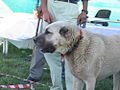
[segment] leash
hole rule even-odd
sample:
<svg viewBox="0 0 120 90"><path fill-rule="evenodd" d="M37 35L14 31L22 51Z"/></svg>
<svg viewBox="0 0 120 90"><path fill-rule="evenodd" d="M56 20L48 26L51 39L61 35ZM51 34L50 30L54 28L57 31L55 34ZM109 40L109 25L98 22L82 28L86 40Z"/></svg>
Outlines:
<svg viewBox="0 0 120 90"><path fill-rule="evenodd" d="M64 54L61 54L61 60L60 58L62 69L61 77L63 81L64 79L65 81L65 59Z"/></svg>

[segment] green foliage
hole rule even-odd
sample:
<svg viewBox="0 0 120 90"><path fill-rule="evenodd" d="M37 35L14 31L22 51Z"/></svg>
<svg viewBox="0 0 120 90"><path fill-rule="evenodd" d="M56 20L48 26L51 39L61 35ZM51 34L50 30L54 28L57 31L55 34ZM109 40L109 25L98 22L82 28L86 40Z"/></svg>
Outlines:
<svg viewBox="0 0 120 90"><path fill-rule="evenodd" d="M7 58L9 59L13 58L11 59L16 58L31 58L32 50L28 49L20 49L14 46L13 44L9 43L8 54L7 55L3 55L2 52L2 44L0 47L0 55L1 59L3 58Z"/></svg>

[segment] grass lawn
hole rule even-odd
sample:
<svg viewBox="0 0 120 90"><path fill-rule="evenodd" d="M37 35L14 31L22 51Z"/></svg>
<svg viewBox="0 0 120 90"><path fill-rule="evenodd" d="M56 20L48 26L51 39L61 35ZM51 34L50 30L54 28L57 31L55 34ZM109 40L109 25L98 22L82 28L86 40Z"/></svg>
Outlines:
<svg viewBox="0 0 120 90"><path fill-rule="evenodd" d="M32 50L24 49L19 49L14 46L11 44L9 44L9 53L7 55L3 55L2 52L2 46L0 46L0 73L4 73L17 76L23 78L27 78L28 74L29 76L29 71L30 61L27 60L31 59L31 56ZM97 90L112 90L112 79L110 78L106 78L108 79L102 80L97 82L96 89ZM27 83L13 78L2 76L0 76L0 85L5 84L3 85L8 85L12 84L16 85L17 84L27 84ZM51 85L50 73L49 69L45 70L44 71L44 72L39 82L47 85ZM50 90L48 89L50 88L46 87L39 85L34 85L34 88L37 90ZM29 88L27 89L22 89L23 90L30 90ZM1 88L0 89L1 90L7 90L5 89ZM22 90L20 89L13 89L14 90ZM48 68L47 64L44 66ZM8 90L13 90L11 89L7 89Z"/></svg>
<svg viewBox="0 0 120 90"><path fill-rule="evenodd" d="M0 46L0 73L3 73L12 75L23 78L27 78L27 77L29 74L29 67L31 62L28 60L32 58L31 57L32 50L24 49L19 49L14 46L11 43L9 46L9 53L6 55L2 55L2 46ZM15 79L10 77L0 76L0 85L5 84L3 85L8 85L15 84L13 85L20 84L26 84L28 83ZM51 85L51 82L49 68L48 70L44 70L44 72L41 78L40 79L40 83L42 83L47 85ZM49 88L48 87L44 87L40 85L34 85L34 88L36 88L36 90L49 90ZM26 89L21 89L24 90L30 90L30 88ZM0 88L0 90L6 90L6 89L4 89ZM22 90L20 89L13 89L16 90ZM44 66L48 68L48 66L46 65ZM11 90L12 89L8 89L7 90Z"/></svg>

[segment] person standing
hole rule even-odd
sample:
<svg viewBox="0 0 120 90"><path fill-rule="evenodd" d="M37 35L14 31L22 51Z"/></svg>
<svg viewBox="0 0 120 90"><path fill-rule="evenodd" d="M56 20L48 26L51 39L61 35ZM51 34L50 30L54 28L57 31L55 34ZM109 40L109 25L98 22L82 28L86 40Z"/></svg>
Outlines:
<svg viewBox="0 0 120 90"><path fill-rule="evenodd" d="M38 9L39 12L42 12L43 24L43 28L42 32L44 32L44 28L49 24L56 21L66 21L76 25L79 24L85 23L86 21L88 10L87 12L88 0L81 0L82 2L81 11L80 13L79 6L78 4L77 4L79 0L41 0L41 5ZM55 54L45 53L44 55L47 62L49 66L50 70L52 83L53 85L50 90L63 90L61 74L62 72L61 62L60 60L61 56L59 54L53 53ZM31 70L35 72L30 73L31 77L34 79L34 77L32 77L32 74L36 74L35 80L36 80L41 76L40 71L41 65L40 67L41 60L39 58L39 53L36 51L39 49L35 48L37 49L34 48L33 52L34 54L32 58L34 58L34 60L31 64L32 67L37 66L36 68L30 68L30 72ZM70 71L66 60L65 62L65 78L66 86L67 90L74 90L72 89L73 85L73 78L74 78ZM38 16L39 18L39 15Z"/></svg>

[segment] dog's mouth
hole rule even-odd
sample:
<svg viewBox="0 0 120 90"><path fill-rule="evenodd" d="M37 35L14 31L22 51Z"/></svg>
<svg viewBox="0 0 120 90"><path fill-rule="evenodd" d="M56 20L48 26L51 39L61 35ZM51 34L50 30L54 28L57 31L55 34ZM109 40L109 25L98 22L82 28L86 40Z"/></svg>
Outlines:
<svg viewBox="0 0 120 90"><path fill-rule="evenodd" d="M53 45L46 45L48 46L45 46L42 48L39 49L44 53L54 53L56 49Z"/></svg>
<svg viewBox="0 0 120 90"><path fill-rule="evenodd" d="M42 52L45 53L54 53L56 49L52 42L48 41L45 40L44 34L41 34L40 36L34 39L34 43L35 43L37 47L39 47Z"/></svg>
<svg viewBox="0 0 120 90"><path fill-rule="evenodd" d="M39 47L42 52L45 53L54 53L56 49L54 45L53 44L49 42L50 43L46 42L48 43L35 43L37 47Z"/></svg>

